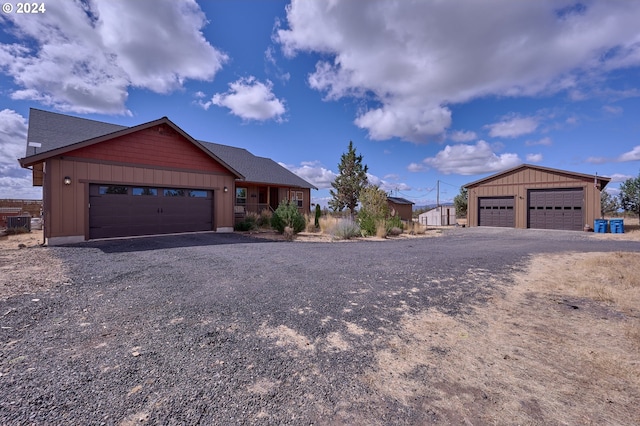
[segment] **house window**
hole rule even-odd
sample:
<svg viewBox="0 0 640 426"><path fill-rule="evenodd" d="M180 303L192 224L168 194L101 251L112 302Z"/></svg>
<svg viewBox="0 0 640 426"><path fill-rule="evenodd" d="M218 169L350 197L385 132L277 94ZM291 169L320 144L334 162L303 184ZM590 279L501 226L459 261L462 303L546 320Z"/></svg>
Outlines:
<svg viewBox="0 0 640 426"><path fill-rule="evenodd" d="M247 188L236 188L236 205L246 205L247 199Z"/></svg>
<svg viewBox="0 0 640 426"><path fill-rule="evenodd" d="M187 192L187 196L189 197L202 198L206 198L208 195L206 190L188 190Z"/></svg>
<svg viewBox="0 0 640 426"><path fill-rule="evenodd" d="M301 191L291 191L290 194L290 201L297 205L297 207L302 208L303 206L303 192Z"/></svg>
<svg viewBox="0 0 640 426"><path fill-rule="evenodd" d="M100 186L99 189L99 194L102 195L107 195L105 194L114 195L126 195L128 192L128 187L124 186Z"/></svg>

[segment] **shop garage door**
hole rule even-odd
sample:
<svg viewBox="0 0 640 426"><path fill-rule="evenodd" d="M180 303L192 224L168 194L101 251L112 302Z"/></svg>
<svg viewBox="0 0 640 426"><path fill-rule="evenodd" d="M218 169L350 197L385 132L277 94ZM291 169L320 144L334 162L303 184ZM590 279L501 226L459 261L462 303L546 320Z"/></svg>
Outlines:
<svg viewBox="0 0 640 426"><path fill-rule="evenodd" d="M200 231L207 231L212 229L212 214L213 208L212 191L168 188L106 185L90 185L89 232L89 239L113 237L160 234Z"/></svg>
<svg viewBox="0 0 640 426"><path fill-rule="evenodd" d="M491 197L489 198L479 198L479 226L511 227L515 227L514 198L512 197Z"/></svg>
<svg viewBox="0 0 640 426"><path fill-rule="evenodd" d="M575 189L533 190L528 190L528 227L539 229L578 230L582 230L584 225L583 206L583 200L584 196L582 187Z"/></svg>

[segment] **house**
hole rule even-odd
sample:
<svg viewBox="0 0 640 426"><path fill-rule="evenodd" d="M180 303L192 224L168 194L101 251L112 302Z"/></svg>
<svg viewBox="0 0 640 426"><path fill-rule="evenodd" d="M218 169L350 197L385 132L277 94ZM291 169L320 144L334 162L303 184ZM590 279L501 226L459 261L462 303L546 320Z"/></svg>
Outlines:
<svg viewBox="0 0 640 426"><path fill-rule="evenodd" d="M414 203L410 201L403 198L395 197L387 197L387 200L391 216L399 216L401 220L410 221L412 220L412 209Z"/></svg>
<svg viewBox="0 0 640 426"><path fill-rule="evenodd" d="M582 230L587 225L593 228L594 220L601 217L600 192L610 182L610 178L555 169L532 165L524 164L465 185L468 191L468 208L467 212L468 226L489 226L542 229Z"/></svg>
<svg viewBox="0 0 640 426"><path fill-rule="evenodd" d="M455 207L452 205L441 205L426 212L422 213L418 216L418 222L423 225L428 226L443 226L456 225L457 221Z"/></svg>
<svg viewBox="0 0 640 426"><path fill-rule="evenodd" d="M166 117L131 127L123 126L34 109L30 109L26 156L19 160L21 165L32 170L34 186L43 186L44 235L50 245L70 243L99 238L201 231L229 232L233 230L237 202L244 208L251 206L252 194L256 194L256 209L262 199L271 208L283 199L294 199L302 212L310 212L310 189L315 187L271 160L254 156L246 150L198 141L186 133ZM244 203L237 196L241 188L246 188Z"/></svg>

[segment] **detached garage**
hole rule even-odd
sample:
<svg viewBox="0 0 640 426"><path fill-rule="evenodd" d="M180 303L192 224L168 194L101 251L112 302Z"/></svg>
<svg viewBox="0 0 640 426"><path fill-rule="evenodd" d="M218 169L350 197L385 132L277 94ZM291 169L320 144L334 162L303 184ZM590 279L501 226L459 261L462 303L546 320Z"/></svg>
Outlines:
<svg viewBox="0 0 640 426"><path fill-rule="evenodd" d="M544 229L575 230L583 230L585 225L593 226L594 220L601 217L600 192L610 182L609 178L525 164L465 185L468 191L468 226L487 226Z"/></svg>

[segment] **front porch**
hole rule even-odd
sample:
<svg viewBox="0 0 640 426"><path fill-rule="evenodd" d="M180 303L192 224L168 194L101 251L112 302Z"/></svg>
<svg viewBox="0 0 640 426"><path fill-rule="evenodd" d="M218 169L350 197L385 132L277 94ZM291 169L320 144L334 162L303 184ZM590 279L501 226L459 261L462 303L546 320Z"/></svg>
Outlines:
<svg viewBox="0 0 640 426"><path fill-rule="evenodd" d="M310 190L306 188L283 187L266 185L248 184L241 182L236 182L234 211L235 223L243 221L248 213L260 214L264 210L275 211L281 202L291 200L297 202L299 210L304 214L310 212Z"/></svg>

